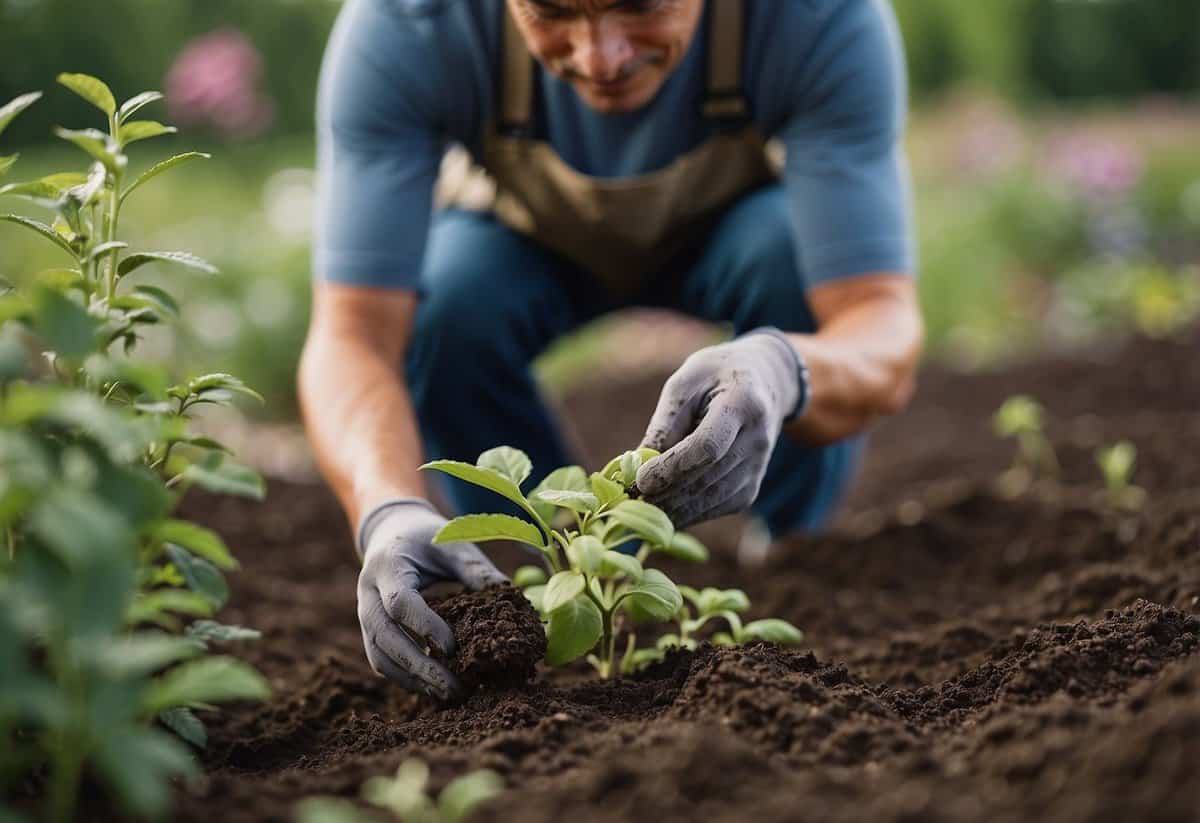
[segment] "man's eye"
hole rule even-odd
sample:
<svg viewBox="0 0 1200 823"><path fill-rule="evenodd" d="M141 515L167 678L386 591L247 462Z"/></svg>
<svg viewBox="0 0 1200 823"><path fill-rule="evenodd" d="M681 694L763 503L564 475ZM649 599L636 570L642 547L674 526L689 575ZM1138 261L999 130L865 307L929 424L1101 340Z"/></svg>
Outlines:
<svg viewBox="0 0 1200 823"><path fill-rule="evenodd" d="M535 16L540 19L551 20L555 20L564 19L575 13L572 9L567 8L549 3L538 2L537 0L533 0L529 5L532 9Z"/></svg>

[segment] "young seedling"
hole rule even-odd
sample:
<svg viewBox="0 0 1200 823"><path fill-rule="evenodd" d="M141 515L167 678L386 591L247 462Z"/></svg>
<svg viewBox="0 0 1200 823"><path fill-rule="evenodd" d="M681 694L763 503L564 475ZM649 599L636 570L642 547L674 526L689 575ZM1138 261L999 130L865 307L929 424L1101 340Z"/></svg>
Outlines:
<svg viewBox="0 0 1200 823"><path fill-rule="evenodd" d="M1027 490L1034 480L1040 477L1052 477L1058 474L1058 464L1053 448L1043 432L1043 409L1037 401L1026 395L1017 395L1007 399L993 417L993 429L1000 437L1011 437L1017 440L1018 448L1013 464L1000 478L999 485L1002 492L1009 496L1015 497Z"/></svg>
<svg viewBox="0 0 1200 823"><path fill-rule="evenodd" d="M521 508L531 520L500 514L470 514L450 520L435 537L435 542L513 540L535 547L541 554L547 568L522 567L515 578L547 624L547 663L560 666L584 656L605 679L628 667L617 659L616 639L625 619L633 610L653 621L670 621L683 603L678 587L660 570L644 567L650 555L660 552L690 562L704 562L708 552L697 539L676 530L666 514L651 504L632 498L638 467L658 453L646 448L626 452L590 476L579 466L562 467L550 473L526 496L520 489L533 470L529 458L519 450L503 446L482 453L475 464L446 460L428 462L421 469L437 470L496 492ZM637 647L632 632L623 657L631 659ZM620 551L640 539L636 555Z"/></svg>
<svg viewBox="0 0 1200 823"><path fill-rule="evenodd" d="M425 763L416 759L408 759L401 763L394 777L372 777L363 785L361 794L365 801L389 813L391 817L409 823L463 823L478 805L499 793L503 788L503 780L491 770L479 770L459 777L447 784L435 800L428 793L429 768ZM353 802L341 798L317 796L306 799L296 806L298 823L366 823L380 820L377 815L365 813Z"/></svg>
<svg viewBox="0 0 1200 823"><path fill-rule="evenodd" d="M729 630L715 633L710 640L714 645L739 645L759 640L785 645L795 645L803 641L803 632L790 623L779 618L769 618L743 623L740 615L750 609L751 603L745 592L739 589L722 590L710 587L700 590L680 585L679 589L686 601L677 614L678 632L661 635L654 648L636 650L629 663L631 669L662 659L668 648L679 647L691 650L698 646L699 641L696 635L709 621L718 618L725 620Z"/></svg>
<svg viewBox="0 0 1200 823"><path fill-rule="evenodd" d="M1122 440L1110 446L1097 449L1095 453L1095 459L1104 477L1107 503L1113 508L1136 511L1144 504L1146 493L1143 488L1130 484L1137 455L1136 447L1130 441Z"/></svg>

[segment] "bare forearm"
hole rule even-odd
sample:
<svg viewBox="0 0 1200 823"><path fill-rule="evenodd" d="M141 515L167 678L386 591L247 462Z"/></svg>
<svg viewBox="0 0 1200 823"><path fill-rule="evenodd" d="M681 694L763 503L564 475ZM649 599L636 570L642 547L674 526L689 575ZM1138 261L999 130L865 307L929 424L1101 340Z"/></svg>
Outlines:
<svg viewBox="0 0 1200 823"><path fill-rule="evenodd" d="M302 414L319 467L342 504L352 528L373 505L395 496L425 496L424 485L416 467L422 462L422 449L412 405L401 373L375 349L356 340L324 338L310 338L302 355L299 373L299 395Z"/></svg>
<svg viewBox="0 0 1200 823"><path fill-rule="evenodd" d="M786 429L789 435L803 442L814 444L830 443L859 432L880 416L896 413L904 408L914 391L916 373L923 341L923 326L914 300L883 296L859 302L840 311L815 334L793 334L788 337L801 355L809 371L811 398L806 412Z"/></svg>

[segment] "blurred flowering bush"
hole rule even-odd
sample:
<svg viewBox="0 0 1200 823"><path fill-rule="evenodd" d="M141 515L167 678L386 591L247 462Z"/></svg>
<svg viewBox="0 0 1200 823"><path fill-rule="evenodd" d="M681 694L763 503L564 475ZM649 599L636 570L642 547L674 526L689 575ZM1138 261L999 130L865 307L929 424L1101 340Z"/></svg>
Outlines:
<svg viewBox="0 0 1200 823"><path fill-rule="evenodd" d="M261 91L263 75L263 58L247 37L235 28L225 27L193 39L184 48L171 66L166 79L166 95L171 118L182 126L202 126L210 128L228 139L241 139L260 135L270 127L274 119L274 102Z"/></svg>

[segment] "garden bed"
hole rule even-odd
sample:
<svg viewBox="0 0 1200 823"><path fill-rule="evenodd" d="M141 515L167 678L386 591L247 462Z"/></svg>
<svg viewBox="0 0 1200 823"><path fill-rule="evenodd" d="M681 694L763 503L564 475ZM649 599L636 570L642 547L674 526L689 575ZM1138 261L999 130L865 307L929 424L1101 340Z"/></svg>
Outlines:
<svg viewBox="0 0 1200 823"><path fill-rule="evenodd" d="M1174 342L1136 342L1112 351L1041 361L991 375L959 376L930 370L910 411L878 429L862 481L833 535L775 544L761 569L739 566L734 551L738 527L732 519L702 528L714 556L708 566L671 568L679 583L743 587L760 615L782 616L809 635L798 650L756 645L675 653L636 679L598 684L583 664L507 690L478 690L461 705L441 708L389 685L366 666L354 605L357 568L344 517L323 487L273 482L267 504L192 495L187 514L219 530L243 560L223 619L261 629L263 639L230 648L266 673L276 694L267 705L239 705L208 716L207 776L180 790L178 818L195 822L288 819L295 800L310 794L354 795L363 781L414 755L429 761L435 786L473 768L488 767L502 775L509 789L478 813L485 820L684 820L1195 820L1200 808L1200 508L1200 335ZM1065 482L1010 501L992 492L992 481L1011 459L1011 445L991 436L988 418L1007 395L1030 392L1045 405ZM596 386L567 399L566 409L594 463L636 443L665 374L626 386ZM1139 447L1135 482L1149 490L1149 503L1136 514L1116 514L1102 505L1092 449L1125 437ZM515 551L498 556L508 570L525 558Z"/></svg>

